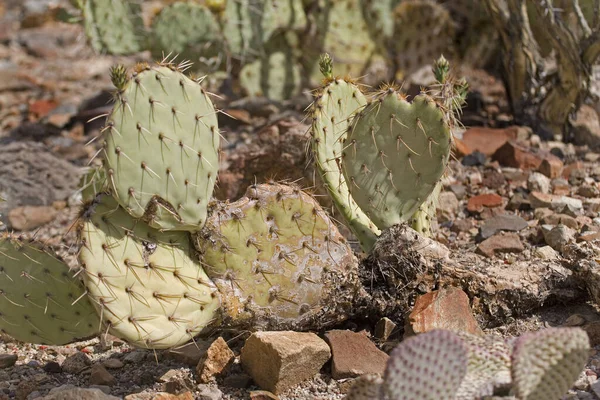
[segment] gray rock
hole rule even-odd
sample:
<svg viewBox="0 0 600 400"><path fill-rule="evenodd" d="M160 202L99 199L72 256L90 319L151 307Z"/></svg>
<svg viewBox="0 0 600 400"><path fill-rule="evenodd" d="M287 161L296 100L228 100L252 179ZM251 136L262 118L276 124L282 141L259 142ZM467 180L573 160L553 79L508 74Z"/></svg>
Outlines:
<svg viewBox="0 0 600 400"><path fill-rule="evenodd" d="M487 239L495 234L500 231L512 231L516 232L525 229L528 225L524 219L517 215L507 214L496 216L487 220L481 228L481 234L482 238Z"/></svg>
<svg viewBox="0 0 600 400"><path fill-rule="evenodd" d="M196 400L220 400L223 398L223 394L217 387L204 384L198 384L197 387Z"/></svg>
<svg viewBox="0 0 600 400"><path fill-rule="evenodd" d="M91 365L91 360L84 352L78 352L74 354L67 357L61 366L63 371L72 374L77 374Z"/></svg>
<svg viewBox="0 0 600 400"><path fill-rule="evenodd" d="M535 191L543 193L549 193L551 188L551 182L549 178L542 174L538 172L534 172L529 175L529 177L527 182L527 186L530 191Z"/></svg>
<svg viewBox="0 0 600 400"><path fill-rule="evenodd" d="M576 114L574 118L570 118L573 134L574 143L578 145L587 145L593 150L600 148L600 119L596 110L588 105L582 105Z"/></svg>
<svg viewBox="0 0 600 400"><path fill-rule="evenodd" d="M16 362L18 358L19 357L15 354L0 354L0 369L13 367Z"/></svg>
<svg viewBox="0 0 600 400"><path fill-rule="evenodd" d="M545 242L557 251L561 252L567 244L571 243L574 239L576 231L564 225L561 224L556 226L549 229L547 225L542 226L542 231L544 236Z"/></svg>
<svg viewBox="0 0 600 400"><path fill-rule="evenodd" d="M138 350L131 352L124 357L125 364L126 363L130 363L135 364L140 363L146 359L146 352Z"/></svg>

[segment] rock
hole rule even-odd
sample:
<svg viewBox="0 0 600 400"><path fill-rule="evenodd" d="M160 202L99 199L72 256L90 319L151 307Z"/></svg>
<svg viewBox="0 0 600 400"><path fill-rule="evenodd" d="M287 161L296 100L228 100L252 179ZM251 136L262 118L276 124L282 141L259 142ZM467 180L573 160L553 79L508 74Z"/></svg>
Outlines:
<svg viewBox="0 0 600 400"><path fill-rule="evenodd" d="M528 226L527 222L521 217L517 215L509 214L503 214L491 218L487 220L481 228L481 234L482 238L487 239L495 234L500 231L512 231L516 232L524 229Z"/></svg>
<svg viewBox="0 0 600 400"><path fill-rule="evenodd" d="M214 377L222 373L233 363L235 356L223 338L221 336L211 344L207 350L201 357L196 368L199 383L207 383L214 379Z"/></svg>
<svg viewBox="0 0 600 400"><path fill-rule="evenodd" d="M483 211L484 207L497 207L502 205L503 201L502 197L498 195L493 193L483 194L472 197L469 200L467 206L468 211L475 213Z"/></svg>
<svg viewBox="0 0 600 400"><path fill-rule="evenodd" d="M378 349L366 335L346 330L334 330L326 332L325 337L331 349L332 357L331 372L334 379L354 378L366 374L383 374L389 356L385 353Z"/></svg>
<svg viewBox="0 0 600 400"><path fill-rule="evenodd" d="M279 332L256 332L249 337L241 351L241 363L243 367L260 387L273 393L278 394L305 380L312 378L330 358L331 354L328 344L314 334L289 331Z"/></svg>
<svg viewBox="0 0 600 400"><path fill-rule="evenodd" d="M389 338L396 328L397 325L387 317L383 317L376 323L374 334L376 338L380 340L385 341Z"/></svg>
<svg viewBox="0 0 600 400"><path fill-rule="evenodd" d="M198 384L196 390L196 400L220 400L223 398L223 394L217 387L204 384Z"/></svg>
<svg viewBox="0 0 600 400"><path fill-rule="evenodd" d="M540 222L545 225L557 225L561 224L575 230L579 228L579 225L576 219L568 215L564 214L556 213L552 213L541 218Z"/></svg>
<svg viewBox="0 0 600 400"><path fill-rule="evenodd" d="M547 244L557 251L561 252L566 245L574 241L576 231L564 225L561 224L556 226L549 230L543 230L544 239Z"/></svg>
<svg viewBox="0 0 600 400"><path fill-rule="evenodd" d="M405 323L405 338L416 334L423 333L436 329L443 329L460 332L464 332L477 335L482 335L483 333L472 313L467 294L459 288L451 287L433 291L418 297L412 311L407 319Z"/></svg>
<svg viewBox="0 0 600 400"><path fill-rule="evenodd" d="M503 166L518 168L524 170L531 169L535 170L539 168L543 160L547 159L553 162L560 161L557 157L549 153L545 153L540 151L535 152L531 149L524 146L515 141L508 141L493 154L492 159L499 162Z"/></svg>
<svg viewBox="0 0 600 400"><path fill-rule="evenodd" d="M143 351L139 350L134 350L126 355L123 359L125 363L138 364L144 361L146 358L147 353Z"/></svg>
<svg viewBox="0 0 600 400"><path fill-rule="evenodd" d="M530 203L533 208L541 208L539 207L549 208L556 211L562 211L566 207L570 208L574 210L580 210L583 208L583 204L581 200L561 195L546 194L538 192L531 192L529 196Z"/></svg>
<svg viewBox="0 0 600 400"><path fill-rule="evenodd" d="M438 199L437 209L438 219L442 222L453 220L459 208L459 202L456 196L453 192L441 192Z"/></svg>
<svg viewBox="0 0 600 400"><path fill-rule="evenodd" d="M39 143L28 141L21 141L0 145L0 190L0 196L5 198L6 202L0 203L0 213L6 219L9 211L20 206L49 206L58 200L65 200L78 188L80 171L70 163L58 158ZM3 221L7 223L7 219Z"/></svg>
<svg viewBox="0 0 600 400"><path fill-rule="evenodd" d="M8 222L11 227L16 230L23 231L32 230L52 221L56 217L57 211L56 209L50 206L26 206L22 207L18 207L10 211L8 215Z"/></svg>
<svg viewBox="0 0 600 400"><path fill-rule="evenodd" d="M564 166L563 162L557 157L548 157L543 159L537 171L549 178L555 178L561 176L562 171Z"/></svg>
<svg viewBox="0 0 600 400"><path fill-rule="evenodd" d="M77 352L72 355L68 356L62 364L61 366L63 371L70 374L77 374L90 366L92 362L88 355L82 352Z"/></svg>
<svg viewBox="0 0 600 400"><path fill-rule="evenodd" d="M507 141L517 139L518 132L517 127L512 127L504 129L499 129L479 127L475 127L467 129L463 135L462 142L471 152L478 151L488 156L490 156L495 153L497 149L504 145Z"/></svg>
<svg viewBox="0 0 600 400"><path fill-rule="evenodd" d="M545 193L545 194L550 193L551 187L551 183L550 179L544 175L538 172L532 172L529 176L527 183L527 187L529 191Z"/></svg>
<svg viewBox="0 0 600 400"><path fill-rule="evenodd" d="M240 373L238 374L232 374L227 376L223 381L223 385L227 387L234 388L243 389L247 388L251 385L252 381L252 377L244 373Z"/></svg>
<svg viewBox="0 0 600 400"><path fill-rule="evenodd" d="M179 394L174 394L162 392L154 393L138 393L125 396L124 400L194 400L194 396L191 392L187 391L187 392Z"/></svg>
<svg viewBox="0 0 600 400"><path fill-rule="evenodd" d="M175 349L172 349L167 352L167 355L171 358L192 367L196 367L202 357L206 352L211 343L210 341L196 340L195 343L190 343Z"/></svg>
<svg viewBox="0 0 600 400"><path fill-rule="evenodd" d="M534 253L535 256L543 260L555 260L558 258L558 254L552 247L547 245L548 246L538 247L540 248L535 248Z"/></svg>
<svg viewBox="0 0 600 400"><path fill-rule="evenodd" d="M116 358L109 358L105 360L102 363L105 368L112 369L119 369L123 367L124 363L120 360Z"/></svg>
<svg viewBox="0 0 600 400"><path fill-rule="evenodd" d="M193 387L193 382L185 376L182 370L175 369L171 369L158 378L157 381L163 383L163 391L169 393L179 393L185 390L192 389Z"/></svg>
<svg viewBox="0 0 600 400"><path fill-rule="evenodd" d="M38 389L38 383L34 380L29 379L27 380L22 380L17 386L15 392L15 396L16 400L26 400L30 394Z"/></svg>
<svg viewBox="0 0 600 400"><path fill-rule="evenodd" d="M523 193L517 192L510 199L506 206L506 210L513 211L522 211L530 209L531 205L529 199Z"/></svg>
<svg viewBox="0 0 600 400"><path fill-rule="evenodd" d="M459 200L463 199L466 195L466 189L464 185L458 184L451 184L449 188L455 195Z"/></svg>
<svg viewBox="0 0 600 400"><path fill-rule="evenodd" d="M18 360L18 356L15 354L0 354L0 369L10 368L10 367L14 366L17 360Z"/></svg>
<svg viewBox="0 0 600 400"><path fill-rule="evenodd" d="M573 134L573 142L578 145L588 145L592 150L596 150L600 149L600 119L596 110L591 106L583 104L576 113L574 118L570 118L570 123Z"/></svg>
<svg viewBox="0 0 600 400"><path fill-rule="evenodd" d="M482 185L487 188L495 190L503 187L507 182L504 174L500 172L495 169L487 169L484 174L484 179L483 177Z"/></svg>
<svg viewBox="0 0 600 400"><path fill-rule="evenodd" d="M263 391L262 390L258 391L251 391L250 394L250 399L253 400L279 400L279 397L272 393L267 391Z"/></svg>
<svg viewBox="0 0 600 400"><path fill-rule="evenodd" d="M49 361L48 363L44 365L43 369L45 372L52 373L60 373L62 372L62 368L60 364L54 361Z"/></svg>
<svg viewBox="0 0 600 400"><path fill-rule="evenodd" d="M119 398L114 396L108 395L103 392L99 389L87 389L76 387L72 385L65 385L51 389L48 395L40 399L43 400L119 400Z"/></svg>
<svg viewBox="0 0 600 400"><path fill-rule="evenodd" d="M106 394L110 394L111 389L110 386L102 385L90 385L89 388L94 389L98 389L102 391L102 392Z"/></svg>
<svg viewBox="0 0 600 400"><path fill-rule="evenodd" d="M478 151L475 151L463 157L462 162L461 160L462 165L467 166L476 166L485 165L486 159L486 155Z"/></svg>
<svg viewBox="0 0 600 400"><path fill-rule="evenodd" d="M577 195L587 198L596 198L600 196L600 190L596 184L592 185L588 184L582 184L577 190Z"/></svg>
<svg viewBox="0 0 600 400"><path fill-rule="evenodd" d="M112 386L118 382L115 377L107 371L105 367L101 364L94 364L91 369L91 373L89 379L90 385L101 385Z"/></svg>
<svg viewBox="0 0 600 400"><path fill-rule="evenodd" d="M585 199L584 201L584 205L586 210L594 213L600 212L600 198L597 198L593 199Z"/></svg>
<svg viewBox="0 0 600 400"><path fill-rule="evenodd" d="M478 252L489 257L493 257L496 253L517 252L523 252L524 247L518 234L514 233L499 233L485 240L478 245Z"/></svg>

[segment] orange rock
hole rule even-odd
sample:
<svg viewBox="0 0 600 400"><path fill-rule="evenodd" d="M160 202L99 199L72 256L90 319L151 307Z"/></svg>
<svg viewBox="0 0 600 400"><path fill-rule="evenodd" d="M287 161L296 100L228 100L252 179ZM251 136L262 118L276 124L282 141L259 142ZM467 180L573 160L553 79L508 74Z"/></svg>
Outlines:
<svg viewBox="0 0 600 400"><path fill-rule="evenodd" d="M483 333L471 311L467 294L459 288L450 287L444 289L433 291L417 298L415 305L406 322L404 338L415 334L424 333L436 329L443 329L469 333L479 335Z"/></svg>
<svg viewBox="0 0 600 400"><path fill-rule="evenodd" d="M472 150L461 139L455 138L454 139L454 149L453 147L454 155L458 158L460 158L472 153Z"/></svg>
<svg viewBox="0 0 600 400"><path fill-rule="evenodd" d="M58 105L57 101L51 100L37 100L30 103L29 107L29 111L32 116L39 118L46 116L49 112L55 109Z"/></svg>
<svg viewBox="0 0 600 400"><path fill-rule="evenodd" d="M503 201L502 197L496 194L490 193L488 194L483 194L472 197L469 200L467 206L468 211L473 212L480 212L484 210L484 207L497 207L502 205Z"/></svg>
<svg viewBox="0 0 600 400"><path fill-rule="evenodd" d="M472 151L479 151L484 154L491 156L494 152L508 141L511 140L517 139L518 127L511 127L503 129L477 127L473 127L466 131L463 136L462 141L466 147Z"/></svg>
<svg viewBox="0 0 600 400"><path fill-rule="evenodd" d="M559 166L560 159L548 152L535 152L531 149L515 141L509 141L496 150L492 157L493 160L498 161L501 165L510 167L519 168L525 170L532 169L537 170L545 159L549 162Z"/></svg>
<svg viewBox="0 0 600 400"><path fill-rule="evenodd" d="M549 178L553 179L561 176L562 171L564 166L563 162L557 157L547 157L543 159L538 169L538 171Z"/></svg>

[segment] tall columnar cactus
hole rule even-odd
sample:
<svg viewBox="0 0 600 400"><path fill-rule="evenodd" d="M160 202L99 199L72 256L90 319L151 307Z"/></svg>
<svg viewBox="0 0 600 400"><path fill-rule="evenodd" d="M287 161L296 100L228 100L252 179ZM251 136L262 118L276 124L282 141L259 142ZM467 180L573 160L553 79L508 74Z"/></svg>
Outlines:
<svg viewBox="0 0 600 400"><path fill-rule="evenodd" d="M89 295L103 323L109 327L111 333L139 347L158 348L174 347L186 343L211 325L217 322L217 312L219 305L219 297L215 287L201 268L191 257L189 237L185 232L161 232L132 217L118 205L110 195L99 194L92 202L86 205L82 214L83 221L78 231L82 246L79 257Z"/></svg>
<svg viewBox="0 0 600 400"><path fill-rule="evenodd" d="M79 0L78 5L82 11L85 31L91 45L96 51L114 54L128 54L141 51L143 47L144 27L139 4L135 1L125 0Z"/></svg>
<svg viewBox="0 0 600 400"><path fill-rule="evenodd" d="M485 398L507 398L523 400L558 399L571 387L587 361L590 348L589 340L586 332L578 328L552 328L527 334L518 338L505 340L488 337L482 337L460 332L434 330L405 340L391 353L383 379L373 376L358 380L345 399L350 400L444 399L453 400L477 400Z"/></svg>
<svg viewBox="0 0 600 400"><path fill-rule="evenodd" d="M10 235L6 235L0 238L0 331L9 335L18 340L33 343L59 345L90 337L100 331L100 321L86 295L86 289L67 264L56 255L38 243Z"/></svg>
<svg viewBox="0 0 600 400"><path fill-rule="evenodd" d="M356 260L351 250L334 225L315 200L297 188L278 184L262 184L249 187L245 196L236 202L216 205L203 231L195 235L195 244L201 255L201 264L210 278L215 282L221 294L225 325L238 328L249 327L268 329L292 329L301 327L311 320L316 326L329 325L347 312L359 287L357 276Z"/></svg>
<svg viewBox="0 0 600 400"><path fill-rule="evenodd" d="M342 154L349 127L354 116L366 105L367 101L359 87L351 81L332 77L332 62L327 54L321 60L321 71L326 75L327 83L318 92L311 109L311 115L313 119L312 130L312 149L316 165L324 184L337 208L361 243L362 248L371 248L380 232L354 201L349 191L348 185L342 173Z"/></svg>
<svg viewBox="0 0 600 400"><path fill-rule="evenodd" d="M199 230L206 220L206 206L212 195L218 171L218 150L220 137L215 110L207 92L196 82L185 76L172 64L155 66L141 65L130 78L124 68L114 68L111 76L117 89L115 107L110 115L105 130L104 158L108 185L120 205L136 218L142 218L153 227L160 229Z"/></svg>
<svg viewBox="0 0 600 400"><path fill-rule="evenodd" d="M446 169L451 149L451 134L443 113L434 99L425 94L419 94L410 104L396 88L390 86L382 91L362 110L355 116L344 144L342 159L343 172L351 194L356 202L370 219L382 229L408 220L433 191Z"/></svg>

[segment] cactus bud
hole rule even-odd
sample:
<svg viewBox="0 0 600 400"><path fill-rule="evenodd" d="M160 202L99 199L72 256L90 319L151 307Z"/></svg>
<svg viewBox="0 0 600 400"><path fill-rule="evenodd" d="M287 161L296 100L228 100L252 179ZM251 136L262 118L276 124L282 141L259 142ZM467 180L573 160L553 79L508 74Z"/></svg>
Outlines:
<svg viewBox="0 0 600 400"><path fill-rule="evenodd" d="M439 59L434 62L433 68L433 72L435 77L438 82L444 84L448 76L450 68L449 62L445 58L442 54Z"/></svg>
<svg viewBox="0 0 600 400"><path fill-rule="evenodd" d="M319 64L320 72L323 74L325 78L330 79L334 76L332 72L333 68L333 61L331 57L328 53L322 53L319 59Z"/></svg>
<svg viewBox="0 0 600 400"><path fill-rule="evenodd" d="M128 74L127 70L125 66L121 64L117 64L110 68L110 77L113 84L119 92L123 91L128 81Z"/></svg>

